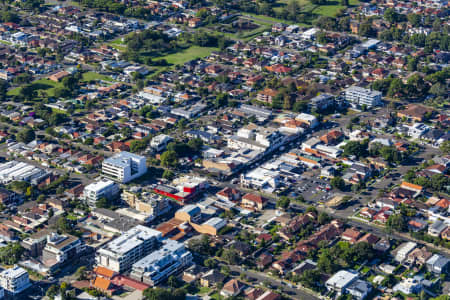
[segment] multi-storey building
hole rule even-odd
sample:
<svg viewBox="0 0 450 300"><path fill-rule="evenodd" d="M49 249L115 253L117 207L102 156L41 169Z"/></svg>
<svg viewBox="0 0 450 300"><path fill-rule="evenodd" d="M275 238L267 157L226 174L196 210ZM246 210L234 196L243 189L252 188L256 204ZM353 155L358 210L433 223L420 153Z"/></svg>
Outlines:
<svg viewBox="0 0 450 300"><path fill-rule="evenodd" d="M96 260L97 265L105 267L116 272L122 272L130 269L134 263L148 254L154 249L161 239L161 233L153 229L140 225L139 225L129 230L97 251Z"/></svg>
<svg viewBox="0 0 450 300"><path fill-rule="evenodd" d="M13 295L19 294L26 289L31 286L28 273L26 270L18 266L12 267L14 268L6 269L0 273L0 286L8 292Z"/></svg>
<svg viewBox="0 0 450 300"><path fill-rule="evenodd" d="M134 154L124 151L123 151L118 154L103 161L102 166L102 172L105 176L121 183L126 183L141 176L147 172L146 161L145 157Z"/></svg>
<svg viewBox="0 0 450 300"><path fill-rule="evenodd" d="M356 86L352 86L345 90L345 98L352 106L357 107L361 107L364 105L369 108L375 106L381 105L382 101L382 94L381 92L368 89Z"/></svg>
<svg viewBox="0 0 450 300"><path fill-rule="evenodd" d="M184 244L171 240L165 240L163 246L159 249L151 253L137 262L132 267L131 276L132 278L154 286L165 280L170 276L178 273L191 264L193 259L192 254L184 248Z"/></svg>
<svg viewBox="0 0 450 300"><path fill-rule="evenodd" d="M86 202L89 206L95 207L97 201L101 198L107 198L107 199L115 197L119 192L119 188L118 184L111 180L107 179L103 179L101 180L90 184L85 187L83 193L83 197Z"/></svg>
<svg viewBox="0 0 450 300"><path fill-rule="evenodd" d="M43 261L53 261L58 264L62 264L66 262L70 259L80 254L84 249L84 245L81 240L77 237L68 234L64 235L60 235L53 232L47 236L47 243L43 250Z"/></svg>

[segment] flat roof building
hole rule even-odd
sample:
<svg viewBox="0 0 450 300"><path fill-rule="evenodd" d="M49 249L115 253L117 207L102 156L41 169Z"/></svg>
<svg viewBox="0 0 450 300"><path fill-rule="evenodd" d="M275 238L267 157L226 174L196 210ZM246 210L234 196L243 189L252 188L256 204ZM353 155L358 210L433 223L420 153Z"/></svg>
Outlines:
<svg viewBox="0 0 450 300"><path fill-rule="evenodd" d="M159 249L149 254L135 263L133 264L131 273L130 275L133 279L141 281L152 286L154 286L165 280L170 276L178 273L184 270L187 266L191 265L193 258L191 253L185 249L184 244L170 239L163 241L163 246Z"/></svg>
<svg viewBox="0 0 450 300"><path fill-rule="evenodd" d="M6 269L0 273L0 286L8 292L13 295L19 294L26 289L32 285L29 280L29 276L27 271L21 267L17 266L12 267L14 268Z"/></svg>
<svg viewBox="0 0 450 300"><path fill-rule="evenodd" d="M119 273L130 269L134 263L152 251L161 239L161 234L159 231L140 225L138 225L124 233L119 237L105 245L105 246L97 251L96 260L97 265L102 266Z"/></svg>
<svg viewBox="0 0 450 300"><path fill-rule="evenodd" d="M83 197L86 203L91 207L95 207L97 202L101 198L105 198L109 199L115 197L119 192L119 188L118 184L111 180L107 179L103 179L96 182L90 184L85 187L83 193Z"/></svg>
<svg viewBox="0 0 450 300"><path fill-rule="evenodd" d="M370 108L374 106L378 106L382 104L382 94L381 92L356 86L351 86L345 90L345 99L354 107L359 107L366 106Z"/></svg>
<svg viewBox="0 0 450 300"><path fill-rule="evenodd" d="M147 172L146 161L146 157L123 151L118 154L103 161L102 166L102 172L105 176L121 183L126 183L143 175Z"/></svg>

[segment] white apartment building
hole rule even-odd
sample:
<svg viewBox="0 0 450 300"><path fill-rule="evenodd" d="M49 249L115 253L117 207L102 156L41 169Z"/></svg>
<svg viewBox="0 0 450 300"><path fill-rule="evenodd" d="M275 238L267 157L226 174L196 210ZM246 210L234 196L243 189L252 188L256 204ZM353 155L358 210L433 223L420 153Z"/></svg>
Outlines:
<svg viewBox="0 0 450 300"><path fill-rule="evenodd" d="M169 136L164 134L161 134L156 136L151 140L150 145L155 151L159 152L165 150L167 146L172 140L174 139Z"/></svg>
<svg viewBox="0 0 450 300"><path fill-rule="evenodd" d="M31 286L28 273L26 270L18 266L12 267L14 268L6 269L0 273L0 286L5 290L11 294L15 295L20 293L26 289Z"/></svg>
<svg viewBox="0 0 450 300"><path fill-rule="evenodd" d="M282 145L287 142L288 139L286 135L283 134L275 128L268 128L260 127L254 124L250 124L238 130L237 134L232 136L228 140L228 147L232 149L249 149L268 153L276 149Z"/></svg>
<svg viewBox="0 0 450 300"><path fill-rule="evenodd" d="M378 106L382 104L382 94L381 92L368 89L356 86L352 86L345 90L345 99L354 107L360 107L365 105L369 108L374 106Z"/></svg>
<svg viewBox="0 0 450 300"><path fill-rule="evenodd" d="M107 179L103 179L101 180L90 184L85 187L83 193L83 197L86 203L90 206L95 207L98 200L103 197L109 199L119 194L119 188L118 184L111 180Z"/></svg>
<svg viewBox="0 0 450 300"><path fill-rule="evenodd" d="M51 260L61 264L80 254L84 249L84 245L78 237L70 235L60 235L53 232L47 236L47 243L43 251L43 260L47 261Z"/></svg>
<svg viewBox="0 0 450 300"><path fill-rule="evenodd" d="M143 175L147 172L146 161L146 157L134 154L124 151L123 151L118 154L103 161L102 166L102 172L105 176L121 183L126 183Z"/></svg>
<svg viewBox="0 0 450 300"><path fill-rule="evenodd" d="M185 249L184 244L173 240L167 239L169 240L164 240L163 246L158 250L151 253L134 264L133 264L130 276L134 279L154 286L165 280L170 276L180 272L192 263L193 258L191 253Z"/></svg>
<svg viewBox="0 0 450 300"><path fill-rule="evenodd" d="M137 226L129 230L97 251L96 260L97 265L102 266L119 273L130 269L134 263L150 253L154 249L161 239L163 237L159 231L140 225Z"/></svg>

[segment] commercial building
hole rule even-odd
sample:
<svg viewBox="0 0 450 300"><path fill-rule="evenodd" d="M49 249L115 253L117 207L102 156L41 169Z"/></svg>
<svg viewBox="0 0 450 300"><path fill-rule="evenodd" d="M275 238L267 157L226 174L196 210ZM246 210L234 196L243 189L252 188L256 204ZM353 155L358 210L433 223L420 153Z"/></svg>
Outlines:
<svg viewBox="0 0 450 300"><path fill-rule="evenodd" d="M382 104L382 93L378 91L375 91L356 86L352 86L345 90L345 99L354 107L361 107L364 105L369 108L374 106L378 106Z"/></svg>
<svg viewBox="0 0 450 300"><path fill-rule="evenodd" d="M0 273L0 286L9 293L13 295L19 294L26 289L31 286L28 273L26 270L18 266L12 267L14 268L6 269Z"/></svg>
<svg viewBox="0 0 450 300"><path fill-rule="evenodd" d="M149 192L143 192L140 187L133 187L129 189L131 190L123 191L121 195L121 199L125 202L131 207L142 213L149 215L153 219L168 212L171 207L170 202L167 198L159 196Z"/></svg>
<svg viewBox="0 0 450 300"><path fill-rule="evenodd" d="M43 179L48 176L49 173L43 169L39 168L27 163L23 162L14 161L10 161L2 164L0 164L0 180L4 185L12 181L26 181L35 184L39 183Z"/></svg>
<svg viewBox="0 0 450 300"><path fill-rule="evenodd" d="M232 149L249 149L264 152L267 154L283 145L283 144L287 142L287 136L281 133L278 129L270 127L261 127L254 124L250 124L244 127L243 127L238 130L236 135L230 136L228 139L228 147Z"/></svg>
<svg viewBox="0 0 450 300"><path fill-rule="evenodd" d="M171 275L179 273L192 264L193 257L191 253L185 249L184 244L169 239L163 241L163 246L159 249L149 254L135 263L133 264L130 276L134 279L145 283L154 286L165 280Z"/></svg>
<svg viewBox="0 0 450 300"><path fill-rule="evenodd" d="M109 199L115 197L119 192L119 188L118 184L111 180L107 179L103 179L101 180L90 184L85 187L83 193L83 197L85 201L89 206L94 207L96 206L96 202L101 198L105 198Z"/></svg>
<svg viewBox="0 0 450 300"><path fill-rule="evenodd" d="M141 225L137 225L103 247L97 251L96 260L97 265L104 267L119 273L130 269L134 263L148 254L154 249L161 239L161 233L153 229Z"/></svg>
<svg viewBox="0 0 450 300"><path fill-rule="evenodd" d="M184 204L196 196L205 189L209 187L208 181L200 177L185 176L183 177L177 178L173 181L171 186L167 185L159 185L154 188L154 192L161 195L168 197L177 201Z"/></svg>
<svg viewBox="0 0 450 300"><path fill-rule="evenodd" d="M103 161L102 166L102 172L105 176L122 183L126 183L143 175L147 172L146 161L146 157L134 154L124 151L123 151L118 154Z"/></svg>

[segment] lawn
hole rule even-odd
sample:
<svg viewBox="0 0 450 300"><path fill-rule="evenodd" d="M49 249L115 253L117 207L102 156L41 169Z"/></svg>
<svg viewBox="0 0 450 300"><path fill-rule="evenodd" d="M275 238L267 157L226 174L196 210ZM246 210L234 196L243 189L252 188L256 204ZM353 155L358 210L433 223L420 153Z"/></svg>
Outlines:
<svg viewBox="0 0 450 300"><path fill-rule="evenodd" d="M86 82L86 81L97 80L109 81L113 81L111 77L97 73L98 72L85 72L87 73L83 73L83 77L82 80Z"/></svg>
<svg viewBox="0 0 450 300"><path fill-rule="evenodd" d="M336 4L328 5L319 5L312 9L311 12L315 14L320 15L332 17L335 17L339 10L346 8L344 7L346 6L340 5L340 1L334 1L332 2L336 2ZM357 0L349 0L349 5L351 6L355 6L359 5L359 1Z"/></svg>
<svg viewBox="0 0 450 300"><path fill-rule="evenodd" d="M34 86L35 90L45 90L48 96L52 97L53 96L54 96L55 89L60 88L64 87L63 86L61 82L55 82L51 80L44 78L35 81L31 83ZM20 94L21 87L19 87L8 91L7 95L11 96L18 95Z"/></svg>
<svg viewBox="0 0 450 300"><path fill-rule="evenodd" d="M191 47L186 49L179 52L155 58L155 60L164 59L170 64L177 65L181 65L189 61L199 58L203 58L211 54L211 52L219 50L217 49L219 48L211 47L205 47L193 46Z"/></svg>

